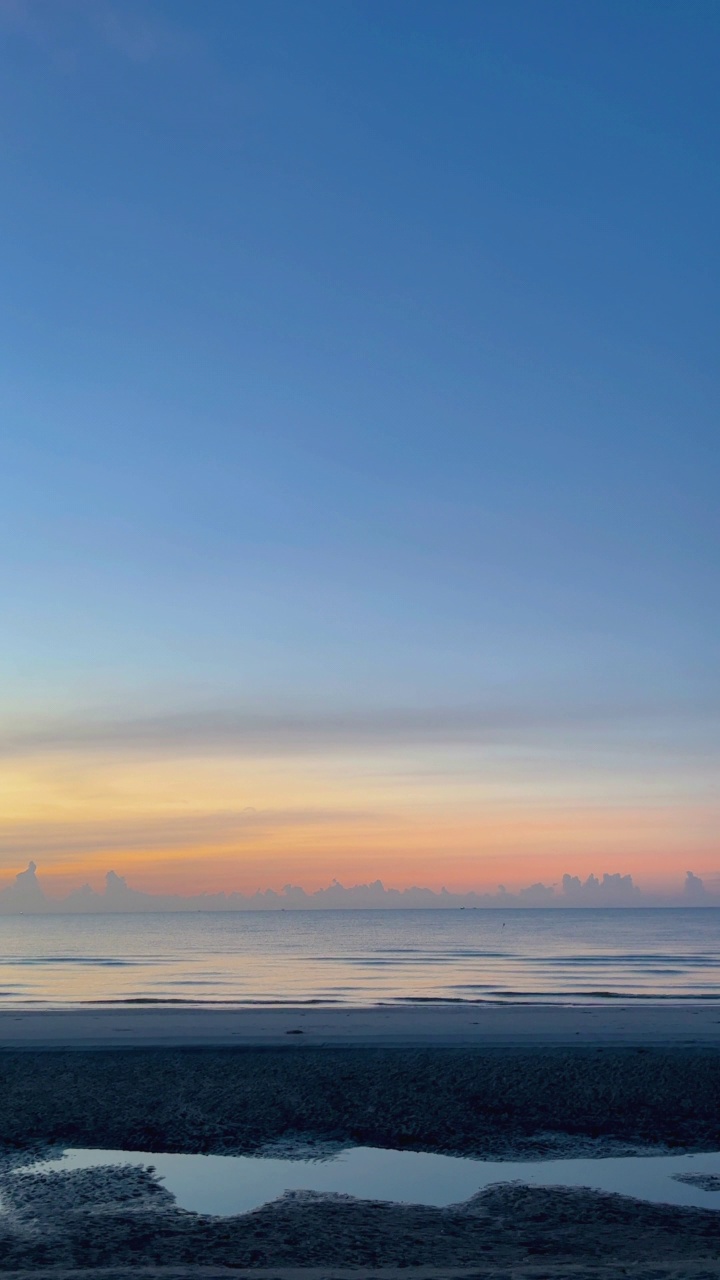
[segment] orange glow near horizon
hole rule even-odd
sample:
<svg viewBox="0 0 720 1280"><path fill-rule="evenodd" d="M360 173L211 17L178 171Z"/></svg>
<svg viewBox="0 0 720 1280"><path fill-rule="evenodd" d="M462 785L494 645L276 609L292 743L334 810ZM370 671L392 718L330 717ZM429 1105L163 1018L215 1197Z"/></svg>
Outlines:
<svg viewBox="0 0 720 1280"><path fill-rule="evenodd" d="M99 755L25 759L7 766L0 808L0 836L6 851L0 858L0 888L33 858L50 893L62 894L86 881L97 889L110 868L144 891L184 894L219 891L248 893L293 883L313 892L336 878L347 886L381 879L386 887L492 891L501 883L514 890L536 882L557 883L564 874L630 873L647 890L680 885L687 869L709 876L716 870L716 810L686 796L640 782L631 790L624 776L604 781L575 769L543 777L489 760L475 770L429 770L419 753L400 770L397 758L234 759L228 757L138 760Z"/></svg>
<svg viewBox="0 0 720 1280"><path fill-rule="evenodd" d="M698 831L692 843L688 841L688 815L682 811L670 814L574 814L570 822L565 814L526 816L519 822L514 814L498 815L489 823L480 812L470 828L452 827L447 820L419 833L404 825L399 830L349 834L347 826L272 830L235 848L203 845L158 850L118 846L98 852L15 855L2 869L0 885L26 866L31 855L38 862L40 875L51 893L64 893L87 881L99 890L108 869L125 876L133 887L154 893L253 892L270 888L279 890L287 883L299 884L308 892L328 885L335 877L347 886L381 879L386 887L405 888L413 885L461 892L494 890L500 882L512 890L540 881L549 884L559 881L565 872L585 877L591 873L629 872L648 889L680 883L689 866L699 875L713 874L718 862L710 830Z"/></svg>

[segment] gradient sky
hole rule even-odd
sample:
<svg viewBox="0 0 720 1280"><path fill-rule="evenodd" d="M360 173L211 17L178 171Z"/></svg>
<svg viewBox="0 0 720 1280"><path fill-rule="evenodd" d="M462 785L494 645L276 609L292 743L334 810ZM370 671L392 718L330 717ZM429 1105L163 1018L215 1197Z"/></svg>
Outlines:
<svg viewBox="0 0 720 1280"><path fill-rule="evenodd" d="M254 0L0 0L2 195L0 202L0 671L0 884L35 856L48 884L98 883L109 865L143 888L192 891L371 880L470 889L604 871L630 872L647 887L720 872L718 297L720 8L714 0L436 0Z"/></svg>

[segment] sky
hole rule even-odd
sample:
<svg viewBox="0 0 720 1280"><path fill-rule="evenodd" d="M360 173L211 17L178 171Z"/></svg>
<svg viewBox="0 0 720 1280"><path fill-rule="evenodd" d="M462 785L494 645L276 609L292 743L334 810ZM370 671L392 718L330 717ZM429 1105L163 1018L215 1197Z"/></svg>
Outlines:
<svg viewBox="0 0 720 1280"><path fill-rule="evenodd" d="M718 288L719 9L714 0L482 0L261 0L0 0L0 887L36 858L49 888L100 887L110 866L144 892L193 893L367 882L479 891L592 874L630 874L650 890L682 882L687 868L720 887Z"/></svg>

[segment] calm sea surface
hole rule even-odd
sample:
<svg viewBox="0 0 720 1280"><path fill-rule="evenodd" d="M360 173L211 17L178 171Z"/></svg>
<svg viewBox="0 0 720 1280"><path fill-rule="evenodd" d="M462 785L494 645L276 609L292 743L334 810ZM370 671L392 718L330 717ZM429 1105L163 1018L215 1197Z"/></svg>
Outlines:
<svg viewBox="0 0 720 1280"><path fill-rule="evenodd" d="M584 1001L628 997L650 1000L720 999L720 909L630 910L428 910L151 914L115 916L0 917L0 1003L4 1005L73 1005L91 1002L269 1005L303 1002L360 1005L382 1002L429 1000L497 1001L502 1000Z"/></svg>

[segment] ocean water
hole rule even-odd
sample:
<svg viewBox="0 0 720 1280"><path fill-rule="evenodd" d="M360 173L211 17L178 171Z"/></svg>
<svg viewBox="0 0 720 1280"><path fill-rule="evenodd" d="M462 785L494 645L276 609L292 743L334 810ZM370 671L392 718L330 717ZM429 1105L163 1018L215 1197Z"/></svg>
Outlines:
<svg viewBox="0 0 720 1280"><path fill-rule="evenodd" d="M310 911L0 917L0 1006L71 1006L91 1003L164 1004L277 1005L305 1002L362 1006L382 1002L425 1001L507 1001L602 1002L618 998L683 1001L720 999L720 909L434 910Z"/></svg>

